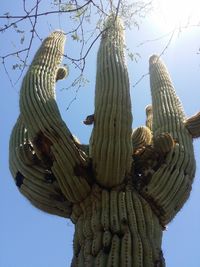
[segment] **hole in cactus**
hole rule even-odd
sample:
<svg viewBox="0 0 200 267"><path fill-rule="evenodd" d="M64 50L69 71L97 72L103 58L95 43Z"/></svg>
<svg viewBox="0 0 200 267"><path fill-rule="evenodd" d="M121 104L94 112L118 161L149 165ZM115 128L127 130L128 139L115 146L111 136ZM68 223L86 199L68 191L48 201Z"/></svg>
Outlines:
<svg viewBox="0 0 200 267"><path fill-rule="evenodd" d="M47 182L52 184L56 179L54 175L51 173L45 175L45 179Z"/></svg>
<svg viewBox="0 0 200 267"><path fill-rule="evenodd" d="M39 132L35 138L34 137L33 144L36 146L40 153L42 158L42 160L44 163L46 165L50 167L52 166L54 158L51 152L51 148L52 144L51 140L47 137L41 132Z"/></svg>
<svg viewBox="0 0 200 267"><path fill-rule="evenodd" d="M23 183L24 179L24 177L18 170L16 177L15 176L17 188L18 186L20 188Z"/></svg>

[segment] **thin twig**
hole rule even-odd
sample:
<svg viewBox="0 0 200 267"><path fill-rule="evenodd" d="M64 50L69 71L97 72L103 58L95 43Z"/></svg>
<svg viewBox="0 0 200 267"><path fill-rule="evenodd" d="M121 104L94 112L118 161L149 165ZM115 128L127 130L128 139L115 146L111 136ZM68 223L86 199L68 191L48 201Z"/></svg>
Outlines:
<svg viewBox="0 0 200 267"><path fill-rule="evenodd" d="M82 9L88 5L88 4L92 2L92 0L87 1L84 5L83 5L79 7L74 9L64 10L56 10L50 11L39 13L37 15L38 17L43 16L54 14L65 13L69 13L76 12ZM28 18L32 18L36 15L24 15L26 16L18 15L2 15L4 16L0 16L0 19L18 19L23 20ZM18 20L16 23L19 22Z"/></svg>

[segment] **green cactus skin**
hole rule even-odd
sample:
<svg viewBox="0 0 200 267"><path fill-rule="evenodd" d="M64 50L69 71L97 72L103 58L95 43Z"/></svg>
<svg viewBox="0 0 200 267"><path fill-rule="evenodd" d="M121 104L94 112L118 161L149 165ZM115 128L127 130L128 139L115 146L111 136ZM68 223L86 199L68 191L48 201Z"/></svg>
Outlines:
<svg viewBox="0 0 200 267"><path fill-rule="evenodd" d="M189 196L191 189L195 171L195 163L192 143L192 139L198 136L199 115L186 119L179 100L176 95L166 68L157 55L150 58L150 79L152 98L152 105L146 109L147 118L146 125L138 128L132 132L131 127L132 119L128 76L123 52L124 42L121 21L110 14L105 25L105 31L102 38L98 54L95 99L95 112L92 116L94 127L89 146L80 144L76 138L71 134L61 117L55 99L55 81L65 77L66 72L60 65L62 57L65 35L57 30L44 40L33 61L23 81L20 96L20 114L11 134L9 159L11 172L21 193L29 199L32 204L46 212L68 218L75 224L75 231L73 245L74 254L71 267L146 267L165 266L161 248L163 230L181 208Z"/></svg>
<svg viewBox="0 0 200 267"><path fill-rule="evenodd" d="M102 185L108 187L112 187L122 183L125 177L129 172L131 167L131 156L132 152L131 135L131 129L132 121L128 74L124 56L124 42L123 27L120 20L111 15L108 19L105 25L105 29L107 29L102 38L97 58L97 71L96 78L95 101L94 126L93 133L90 145L91 147L91 155L93 162L93 166L96 176L97 182Z"/></svg>
<svg viewBox="0 0 200 267"><path fill-rule="evenodd" d="M156 151L160 154L164 155L169 152L174 148L175 144L175 143L172 137L169 133L162 133L158 135L153 139L153 144Z"/></svg>
<svg viewBox="0 0 200 267"><path fill-rule="evenodd" d="M74 241L74 252L75 250L72 266L143 266L154 267L156 262L164 265L164 261L160 258L161 251L160 251L162 235L162 226L161 226L158 218L152 210L148 203L133 189L127 187L122 190L115 190L109 191L105 190L101 190L97 193L92 190L90 201L87 201L87 209L84 208L82 213L76 223ZM105 202L105 198L110 205L110 209L104 209ZM88 258L89 258L90 265L85 265ZM87 231L85 231L85 224L87 224ZM86 223L86 221L90 221L90 223ZM86 205L82 203L85 208Z"/></svg>
<svg viewBox="0 0 200 267"><path fill-rule="evenodd" d="M41 47L36 54L30 67L24 79L21 90L20 99L20 110L28 130L30 138L37 155L42 161L44 157L51 155L50 166L53 173L57 178L63 193L70 202L78 202L86 196L90 190L90 187L86 180L81 178L75 173L77 168L86 166L87 158L85 153L80 153L76 146L72 136L60 115L55 99L55 81L58 79L57 74L64 74L60 72L61 68L58 66L60 65L64 48L65 35L61 32L58 31L51 34L43 43ZM41 138L45 144L41 148ZM66 75L60 75L63 77Z"/></svg>
<svg viewBox="0 0 200 267"><path fill-rule="evenodd" d="M16 178L16 183L19 188L20 192L29 199L32 204L37 207L46 212L68 218L70 217L72 211L71 204L65 197L62 193L60 189L56 180L51 180L53 177L51 171L47 170L40 160L32 153L30 149L30 145L28 135L21 116L20 115L12 132L10 142L10 156L9 160L10 168L12 175Z"/></svg>
<svg viewBox="0 0 200 267"><path fill-rule="evenodd" d="M150 59L150 80L152 97L153 113L153 134L154 138L163 133L169 133L175 141L175 146L167 156L164 162L153 175L149 184L143 188L142 193L144 197L152 201L156 206L159 211L160 208L161 215L160 219L162 224L165 225L171 220L184 204L186 199L188 198L191 190L191 186L195 172L195 164L192 140L191 136L186 128L184 123L185 117L181 104L175 93L171 79L165 66L159 58L160 57L154 55Z"/></svg>

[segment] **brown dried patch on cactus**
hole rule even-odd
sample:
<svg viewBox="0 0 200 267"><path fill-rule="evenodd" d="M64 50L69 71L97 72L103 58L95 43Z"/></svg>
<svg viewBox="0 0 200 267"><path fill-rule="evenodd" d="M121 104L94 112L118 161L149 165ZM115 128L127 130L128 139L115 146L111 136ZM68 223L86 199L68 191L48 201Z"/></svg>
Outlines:
<svg viewBox="0 0 200 267"><path fill-rule="evenodd" d="M74 173L74 175L81 178L85 177L86 180L90 186L94 185L96 183L95 176L92 165L92 161L93 160L89 159L86 165L80 164L75 164L74 169L73 167Z"/></svg>
<svg viewBox="0 0 200 267"><path fill-rule="evenodd" d="M94 114L90 115L89 114L83 122L85 125L92 125L94 122Z"/></svg>
<svg viewBox="0 0 200 267"><path fill-rule="evenodd" d="M67 77L68 75L68 71L69 73L68 68L64 67L59 67L56 74L56 81L61 80Z"/></svg>
<svg viewBox="0 0 200 267"><path fill-rule="evenodd" d="M145 185L149 183L152 176L159 167L161 163L162 163L164 159L159 157L159 153L156 151L152 145L147 145L149 146L144 146L138 149L133 155L133 171L132 169L133 177L133 181L135 188L139 191Z"/></svg>
<svg viewBox="0 0 200 267"><path fill-rule="evenodd" d="M47 137L41 132L39 132L36 137L35 137L33 141L33 145L37 148L38 155L39 157L42 161L46 165L50 167L52 166L54 158L52 153L51 150L52 143L50 139Z"/></svg>

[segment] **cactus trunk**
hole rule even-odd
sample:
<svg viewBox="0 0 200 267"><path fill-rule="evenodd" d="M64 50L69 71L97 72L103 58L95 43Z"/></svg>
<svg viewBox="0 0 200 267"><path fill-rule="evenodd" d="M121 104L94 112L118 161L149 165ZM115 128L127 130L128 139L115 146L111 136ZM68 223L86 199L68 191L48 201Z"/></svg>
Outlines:
<svg viewBox="0 0 200 267"><path fill-rule="evenodd" d="M135 190L128 187L121 190L102 190L98 187L92 189L92 194L86 200L82 202L78 208L79 212L75 225L74 248L74 254L71 266L89 266L100 267L111 266L116 267L120 266L127 267L146 267L165 266L164 260L162 256L161 246L162 234L162 228L157 217L152 210L150 206ZM75 206L72 215L78 210Z"/></svg>

